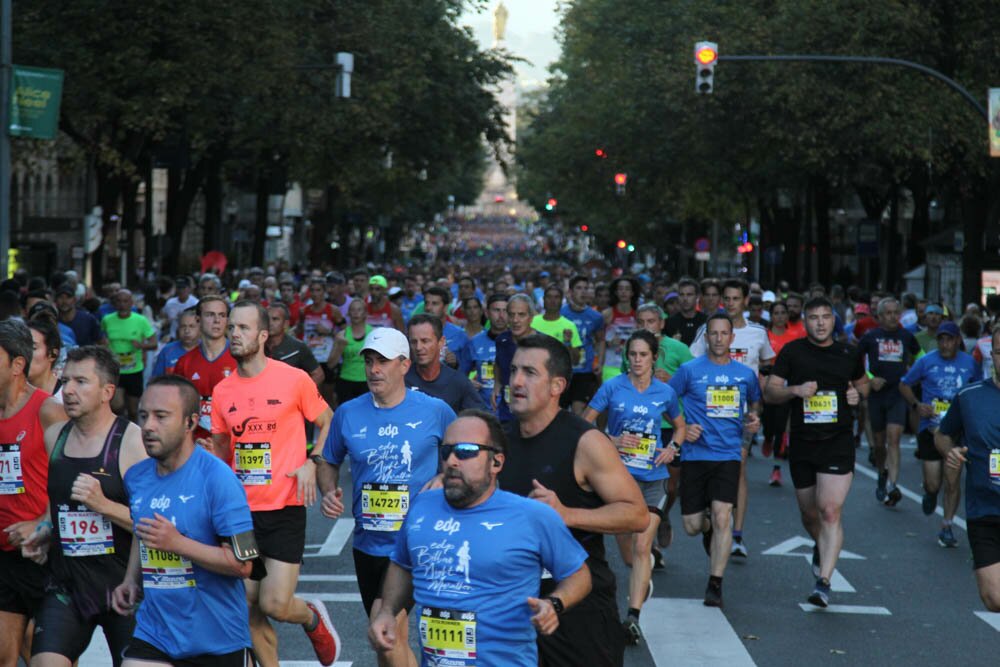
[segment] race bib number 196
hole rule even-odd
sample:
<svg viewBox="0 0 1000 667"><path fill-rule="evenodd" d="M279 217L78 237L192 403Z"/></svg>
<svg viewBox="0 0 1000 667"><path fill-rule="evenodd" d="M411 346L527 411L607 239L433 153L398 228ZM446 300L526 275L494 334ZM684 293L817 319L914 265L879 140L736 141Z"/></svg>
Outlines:
<svg viewBox="0 0 1000 667"><path fill-rule="evenodd" d="M111 554L115 552L111 521L99 513L87 510L77 511L70 511L66 506L61 506L58 515L60 542L64 555L74 557Z"/></svg>

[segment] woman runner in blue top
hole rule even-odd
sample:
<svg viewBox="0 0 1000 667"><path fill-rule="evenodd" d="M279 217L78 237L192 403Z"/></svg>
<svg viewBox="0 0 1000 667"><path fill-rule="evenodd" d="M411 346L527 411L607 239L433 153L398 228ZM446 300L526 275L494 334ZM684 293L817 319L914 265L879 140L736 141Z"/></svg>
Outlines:
<svg viewBox="0 0 1000 667"><path fill-rule="evenodd" d="M648 527L643 532L616 536L624 561L631 566L628 615L623 624L628 641L634 645L642 638L638 620L642 605L651 593L652 545L662 516L661 503L665 495L665 480L670 476L667 465L680 450L679 442L684 442L686 430L677 395L671 387L652 377L659 347L656 337L645 329L631 334L625 345L625 353L629 363L629 373L615 377L603 383L583 414L585 420L595 423L599 415L607 413L607 432L618 449L622 461L638 483L651 516ZM668 444L663 443L661 437L661 416L665 416L673 427L674 439Z"/></svg>

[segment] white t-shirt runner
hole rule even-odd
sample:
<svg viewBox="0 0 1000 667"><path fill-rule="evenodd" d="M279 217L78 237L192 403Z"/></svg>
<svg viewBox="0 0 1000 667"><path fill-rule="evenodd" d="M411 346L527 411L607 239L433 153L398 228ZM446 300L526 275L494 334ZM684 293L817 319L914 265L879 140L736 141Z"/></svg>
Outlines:
<svg viewBox="0 0 1000 667"><path fill-rule="evenodd" d="M748 321L744 327L734 328L734 340L730 347L730 356L732 360L750 367L755 373L759 373L759 366L761 361L767 362L774 359L776 355L770 344L766 329L762 326ZM690 348L692 355L698 357L706 355L705 325L701 325Z"/></svg>

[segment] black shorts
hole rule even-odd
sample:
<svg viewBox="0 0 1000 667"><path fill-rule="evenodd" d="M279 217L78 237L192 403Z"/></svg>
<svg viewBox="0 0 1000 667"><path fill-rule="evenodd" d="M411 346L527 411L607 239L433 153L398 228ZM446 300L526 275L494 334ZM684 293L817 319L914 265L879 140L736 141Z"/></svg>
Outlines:
<svg viewBox="0 0 1000 667"><path fill-rule="evenodd" d="M370 391L366 382L355 382L338 378L335 385L335 391L338 403L341 404L358 397Z"/></svg>
<svg viewBox="0 0 1000 667"><path fill-rule="evenodd" d="M973 557L973 568L978 569L990 566L1000 562L1000 516L990 516L977 519L967 519L967 534Z"/></svg>
<svg viewBox="0 0 1000 667"><path fill-rule="evenodd" d="M0 551L0 611L31 617L36 613L44 597L45 589L45 577L42 567L29 560L22 557L18 549L11 551Z"/></svg>
<svg viewBox="0 0 1000 667"><path fill-rule="evenodd" d="M873 432L884 432L889 425L905 426L907 419L907 405L897 386L885 388L881 391L870 393L867 400L868 406L868 418Z"/></svg>
<svg viewBox="0 0 1000 667"><path fill-rule="evenodd" d="M924 430L919 433L917 437L917 450L916 455L918 459L929 462L942 461L943 457L934 445L934 434L929 430Z"/></svg>
<svg viewBox="0 0 1000 667"><path fill-rule="evenodd" d="M848 431L826 440L807 440L794 435L790 436L788 458L793 484L796 489L810 488L816 485L818 474L845 475L854 473L855 457L855 447L852 434Z"/></svg>
<svg viewBox="0 0 1000 667"><path fill-rule="evenodd" d="M143 384L143 372L137 372L135 373L124 373L120 374L119 381L117 386L122 389L126 396L130 397L139 398L142 396L144 387Z"/></svg>
<svg viewBox="0 0 1000 667"><path fill-rule="evenodd" d="M718 501L735 505L737 498L741 464L740 460L733 461L684 461L681 466L680 494L682 516L696 514L710 508L713 501Z"/></svg>
<svg viewBox="0 0 1000 667"><path fill-rule="evenodd" d="M624 660L625 642L617 609L613 604L603 605L584 605L571 608L559 617L559 628L550 636L539 635L537 639L539 667L577 667L584 665L591 667L622 667Z"/></svg>
<svg viewBox="0 0 1000 667"><path fill-rule="evenodd" d="M172 658L168 655L151 644L140 639L134 639L125 651L125 657L130 659L169 663L175 667L252 667L257 664L253 650L249 647L230 653L215 655L206 654L180 659Z"/></svg>
<svg viewBox="0 0 1000 667"><path fill-rule="evenodd" d="M380 597L384 579L389 567L390 561L388 557L372 555L354 548L353 554L356 576L366 615L370 617L374 600Z"/></svg>
<svg viewBox="0 0 1000 667"><path fill-rule="evenodd" d="M279 510L251 512L256 540L261 557L254 560L250 579L257 581L263 579L266 574L264 563L265 558L298 565L302 563L305 545L306 519L306 508L302 506L288 506Z"/></svg>
<svg viewBox="0 0 1000 667"><path fill-rule="evenodd" d="M97 627L101 627L107 640L113 663L116 667L121 664L123 651L130 645L135 624L135 616L122 616L110 610L90 618L84 618L72 602L68 592L49 589L35 617L35 630L31 650L33 656L43 653L54 653L65 657L74 664L87 648Z"/></svg>
<svg viewBox="0 0 1000 667"><path fill-rule="evenodd" d="M573 373L567 390L563 394L563 400L566 405L576 402L588 403L595 394L597 387L597 377L595 373L591 372L584 373Z"/></svg>

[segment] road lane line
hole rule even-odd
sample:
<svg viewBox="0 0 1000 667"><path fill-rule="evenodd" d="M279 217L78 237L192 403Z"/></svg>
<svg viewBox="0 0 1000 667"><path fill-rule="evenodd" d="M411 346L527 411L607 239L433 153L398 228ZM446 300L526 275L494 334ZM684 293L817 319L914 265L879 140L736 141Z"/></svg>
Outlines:
<svg viewBox="0 0 1000 667"><path fill-rule="evenodd" d="M983 611L976 611L974 614L1000 633L1000 613L995 613Z"/></svg>
<svg viewBox="0 0 1000 667"><path fill-rule="evenodd" d="M887 608L879 606L845 605L830 605L825 608L820 608L808 603L799 603L800 608L805 612L814 613L829 613L852 614L877 615L890 616L891 612Z"/></svg>
<svg viewBox="0 0 1000 667"><path fill-rule="evenodd" d="M698 665L702 667L755 667L754 661L720 609L703 606L703 601L698 599L652 598L643 605L640 625L651 656L658 667L673 667L677 665Z"/></svg>
<svg viewBox="0 0 1000 667"><path fill-rule="evenodd" d="M915 493L898 484L897 487L904 496L912 500L918 505L922 505L922 496ZM856 470L872 479L877 481L878 475L875 471L860 463L855 463ZM967 530L966 525L966 521L962 518L956 515L953 520L953 525L957 526L963 530ZM943 509L941 505L938 505L934 513L943 518Z"/></svg>
<svg viewBox="0 0 1000 667"><path fill-rule="evenodd" d="M316 599L326 602L354 602L361 603L362 599L360 593L321 593L309 591L295 591L298 596L306 596L312 599Z"/></svg>
<svg viewBox="0 0 1000 667"><path fill-rule="evenodd" d="M354 530L354 520L351 518L344 518L342 517L335 522L333 527L318 552L311 554L304 554L305 557L327 557L340 555L343 549Z"/></svg>
<svg viewBox="0 0 1000 667"><path fill-rule="evenodd" d="M298 578L298 582L356 582L357 578L356 575L322 575L300 574Z"/></svg>

